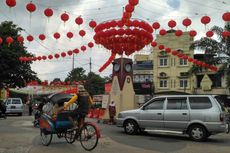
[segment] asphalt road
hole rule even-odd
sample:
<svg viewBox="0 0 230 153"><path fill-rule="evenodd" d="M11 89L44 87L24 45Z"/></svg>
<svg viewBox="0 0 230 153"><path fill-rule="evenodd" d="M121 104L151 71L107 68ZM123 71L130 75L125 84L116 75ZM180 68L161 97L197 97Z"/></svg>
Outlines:
<svg viewBox="0 0 230 153"><path fill-rule="evenodd" d="M123 131L123 129L112 125L98 124L100 128L102 136L96 149L91 152L96 153L125 153L129 152L136 153L142 152L149 153L161 152L190 153L230 153L230 134L223 134L212 136L205 142L194 142L190 140L187 136L162 134L155 134L133 135L135 136L126 135ZM0 153L40 153L44 152L55 153L67 152L69 153L86 152L80 145L80 143L78 142L71 144L66 143L65 139L59 139L55 136L50 146L46 147L41 144L39 133L39 129L32 126L33 116L24 116L20 117L14 116L10 116L5 120L0 118Z"/></svg>

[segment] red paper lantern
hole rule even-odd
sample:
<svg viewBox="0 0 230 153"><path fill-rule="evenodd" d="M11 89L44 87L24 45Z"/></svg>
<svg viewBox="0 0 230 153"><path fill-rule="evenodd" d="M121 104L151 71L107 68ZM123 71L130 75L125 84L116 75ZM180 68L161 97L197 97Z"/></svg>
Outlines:
<svg viewBox="0 0 230 153"><path fill-rule="evenodd" d="M27 35L27 40L30 42L32 42L34 38L32 37L34 36L29 35L28 37Z"/></svg>
<svg viewBox="0 0 230 153"><path fill-rule="evenodd" d="M209 23L210 23L211 20L209 16L203 16L201 19L201 23L205 24L205 25Z"/></svg>
<svg viewBox="0 0 230 153"><path fill-rule="evenodd" d="M45 60L48 58L46 56L42 56L42 59Z"/></svg>
<svg viewBox="0 0 230 153"><path fill-rule="evenodd" d="M61 54L62 57L65 57L66 55L65 51L64 53L63 51Z"/></svg>
<svg viewBox="0 0 230 153"><path fill-rule="evenodd" d="M182 23L185 27L186 27L190 26L192 22L191 19L187 18L183 20Z"/></svg>
<svg viewBox="0 0 230 153"><path fill-rule="evenodd" d="M175 49L173 52L172 50L172 55L176 56L178 53L177 49L176 51Z"/></svg>
<svg viewBox="0 0 230 153"><path fill-rule="evenodd" d="M158 46L159 50L163 50L164 49L164 45L160 45Z"/></svg>
<svg viewBox="0 0 230 153"><path fill-rule="evenodd" d="M195 37L197 34L198 33L194 30L191 30L189 33L190 37Z"/></svg>
<svg viewBox="0 0 230 153"><path fill-rule="evenodd" d="M3 41L1 37L0 38L0 43L1 45Z"/></svg>
<svg viewBox="0 0 230 153"><path fill-rule="evenodd" d="M154 22L152 25L152 27L156 30L160 28L160 24L158 22Z"/></svg>
<svg viewBox="0 0 230 153"><path fill-rule="evenodd" d="M214 35L213 31L207 31L206 34L207 37L212 37Z"/></svg>
<svg viewBox="0 0 230 153"><path fill-rule="evenodd" d="M48 8L44 10L44 15L48 17L51 17L53 14L53 10L49 8Z"/></svg>
<svg viewBox="0 0 230 153"><path fill-rule="evenodd" d="M123 27L124 25L123 21L119 20L117 23L118 27Z"/></svg>
<svg viewBox="0 0 230 153"><path fill-rule="evenodd" d="M6 4L10 7L15 7L16 5L16 0L6 0Z"/></svg>
<svg viewBox="0 0 230 153"><path fill-rule="evenodd" d="M182 58L184 55L185 54L179 53L176 55L180 58Z"/></svg>
<svg viewBox="0 0 230 153"><path fill-rule="evenodd" d="M88 45L89 48L91 48L95 45L91 42L89 42Z"/></svg>
<svg viewBox="0 0 230 153"><path fill-rule="evenodd" d="M66 53L70 56L73 54L73 51L70 50Z"/></svg>
<svg viewBox="0 0 230 153"><path fill-rule="evenodd" d="M185 54L182 58L185 60L188 60L188 56L186 55Z"/></svg>
<svg viewBox="0 0 230 153"><path fill-rule="evenodd" d="M177 30L175 33L176 36L178 37L182 35L184 33L180 30Z"/></svg>
<svg viewBox="0 0 230 153"><path fill-rule="evenodd" d="M86 32L84 30L80 30L79 33L80 36L83 37L85 36Z"/></svg>
<svg viewBox="0 0 230 153"><path fill-rule="evenodd" d="M159 32L160 35L164 36L167 32L165 29L161 29Z"/></svg>
<svg viewBox="0 0 230 153"><path fill-rule="evenodd" d="M75 20L75 22L76 24L81 25L83 23L83 19L81 17L77 17Z"/></svg>
<svg viewBox="0 0 230 153"><path fill-rule="evenodd" d="M43 57L39 56L36 58L40 61L42 58Z"/></svg>
<svg viewBox="0 0 230 153"><path fill-rule="evenodd" d="M67 13L63 13L61 16L61 20L65 22L69 20L69 15Z"/></svg>
<svg viewBox="0 0 230 153"><path fill-rule="evenodd" d="M131 13L134 11L134 6L133 6L129 4L125 6L125 11Z"/></svg>
<svg viewBox="0 0 230 153"><path fill-rule="evenodd" d="M170 20L168 23L168 25L170 28L174 28L176 26L176 22L174 20Z"/></svg>
<svg viewBox="0 0 230 153"><path fill-rule="evenodd" d="M222 19L227 22L230 21L230 12L226 12L222 15Z"/></svg>
<svg viewBox="0 0 230 153"><path fill-rule="evenodd" d="M17 40L20 44L24 42L24 38L21 36L19 36L18 35Z"/></svg>
<svg viewBox="0 0 230 153"><path fill-rule="evenodd" d="M10 45L12 42L13 44L13 40L14 41L12 37L8 36L6 39L7 44Z"/></svg>
<svg viewBox="0 0 230 153"><path fill-rule="evenodd" d="M31 2L26 5L26 9L31 13L35 11L36 9L36 5Z"/></svg>
<svg viewBox="0 0 230 153"><path fill-rule="evenodd" d="M230 36L230 31L223 31L222 33L222 37L225 38Z"/></svg>
<svg viewBox="0 0 230 153"><path fill-rule="evenodd" d="M72 51L76 54L80 53L79 52L79 48L78 50L77 48Z"/></svg>
<svg viewBox="0 0 230 153"><path fill-rule="evenodd" d="M61 56L59 54L55 54L55 58L59 59L58 58Z"/></svg>
<svg viewBox="0 0 230 153"><path fill-rule="evenodd" d="M40 34L39 37L40 40L42 41L46 39L46 36L44 34Z"/></svg>
<svg viewBox="0 0 230 153"><path fill-rule="evenodd" d="M70 40L73 36L73 33L72 32L68 32L67 35L67 36Z"/></svg>
<svg viewBox="0 0 230 153"><path fill-rule="evenodd" d="M171 52L171 48L165 48L165 50L168 54L169 53Z"/></svg>
<svg viewBox="0 0 230 153"><path fill-rule="evenodd" d="M95 28L97 25L97 23L93 20L89 22L89 26L92 28Z"/></svg>
<svg viewBox="0 0 230 153"><path fill-rule="evenodd" d="M57 32L55 33L53 34L55 35L53 35L55 39L59 39L60 38L60 34Z"/></svg>
<svg viewBox="0 0 230 153"><path fill-rule="evenodd" d="M129 0L129 4L133 6L136 6L139 2L139 0Z"/></svg>
<svg viewBox="0 0 230 153"><path fill-rule="evenodd" d="M189 63L190 62L193 62L194 59L192 58L188 58Z"/></svg>
<svg viewBox="0 0 230 153"><path fill-rule="evenodd" d="M86 50L86 46L82 45L84 46L81 46L81 50L84 52Z"/></svg>
<svg viewBox="0 0 230 153"><path fill-rule="evenodd" d="M48 59L51 59L49 60L53 59L53 56L52 55L48 55Z"/></svg>
<svg viewBox="0 0 230 153"><path fill-rule="evenodd" d="M157 42L153 41L151 44L152 47L156 47L157 46Z"/></svg>

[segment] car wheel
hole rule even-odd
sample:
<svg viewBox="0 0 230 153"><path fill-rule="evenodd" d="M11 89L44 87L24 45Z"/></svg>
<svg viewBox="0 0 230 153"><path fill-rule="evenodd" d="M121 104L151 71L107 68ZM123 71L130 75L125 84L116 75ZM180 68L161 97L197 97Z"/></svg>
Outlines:
<svg viewBox="0 0 230 153"><path fill-rule="evenodd" d="M189 128L189 133L188 133L191 139L195 141L204 141L207 137L207 132L205 128L203 126L199 125L194 125Z"/></svg>
<svg viewBox="0 0 230 153"><path fill-rule="evenodd" d="M136 122L132 120L128 120L124 123L124 127L125 133L126 133L130 135L136 134L138 130L138 126Z"/></svg>

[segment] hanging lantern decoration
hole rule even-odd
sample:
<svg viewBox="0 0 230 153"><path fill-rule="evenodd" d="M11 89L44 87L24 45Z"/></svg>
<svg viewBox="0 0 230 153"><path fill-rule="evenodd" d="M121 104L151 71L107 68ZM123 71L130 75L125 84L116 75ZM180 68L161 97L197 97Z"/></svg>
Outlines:
<svg viewBox="0 0 230 153"><path fill-rule="evenodd" d="M168 54L169 53L171 52L171 48L165 48L165 50Z"/></svg>
<svg viewBox="0 0 230 153"><path fill-rule="evenodd" d="M65 52L62 52L61 55L63 58L67 55L66 54Z"/></svg>
<svg viewBox="0 0 230 153"><path fill-rule="evenodd" d="M186 55L185 54L182 58L185 60L188 60L188 56Z"/></svg>
<svg viewBox="0 0 230 153"><path fill-rule="evenodd" d="M82 20L81 16L80 16L75 19L75 23L80 26L83 22L83 18Z"/></svg>
<svg viewBox="0 0 230 153"><path fill-rule="evenodd" d="M163 50L164 49L164 45L160 45L158 46L159 50Z"/></svg>
<svg viewBox="0 0 230 153"><path fill-rule="evenodd" d="M230 37L230 31L223 31L222 33L222 37L225 38Z"/></svg>
<svg viewBox="0 0 230 153"><path fill-rule="evenodd" d="M222 19L227 22L229 22L230 20L230 12L226 12L222 15Z"/></svg>
<svg viewBox="0 0 230 153"><path fill-rule="evenodd" d="M172 29L176 26L176 22L174 20L170 20L168 23L168 26Z"/></svg>
<svg viewBox="0 0 230 153"><path fill-rule="evenodd" d="M160 35L162 36L166 35L167 31L165 29L161 29L159 32Z"/></svg>
<svg viewBox="0 0 230 153"><path fill-rule="evenodd" d="M70 50L66 53L70 56L73 54L73 51Z"/></svg>
<svg viewBox="0 0 230 153"><path fill-rule="evenodd" d="M96 27L97 25L96 21L92 20L89 22L89 25L92 29Z"/></svg>
<svg viewBox="0 0 230 153"><path fill-rule="evenodd" d="M15 7L16 5L16 0L7 0L5 1L7 5L11 8L11 7Z"/></svg>
<svg viewBox="0 0 230 153"><path fill-rule="evenodd" d="M62 14L61 15L61 19L64 23L69 20L69 16L66 12Z"/></svg>
<svg viewBox="0 0 230 153"><path fill-rule="evenodd" d="M180 58L182 58L184 55L185 54L179 53L176 55Z"/></svg>
<svg viewBox="0 0 230 153"><path fill-rule="evenodd" d="M36 9L36 5L31 2L27 4L26 7L27 11L30 11L28 12L33 13Z"/></svg>
<svg viewBox="0 0 230 153"><path fill-rule="evenodd" d="M213 31L207 31L206 34L206 36L210 38L214 35Z"/></svg>
<svg viewBox="0 0 230 153"><path fill-rule="evenodd" d="M48 59L51 59L49 60L53 59L53 56L52 55L48 55Z"/></svg>
<svg viewBox="0 0 230 153"><path fill-rule="evenodd" d="M17 40L21 45L24 41L24 38L22 36L18 36L17 39Z"/></svg>
<svg viewBox="0 0 230 153"><path fill-rule="evenodd" d="M60 34L57 32L55 33L53 34L55 35L53 35L56 40L60 38Z"/></svg>
<svg viewBox="0 0 230 153"><path fill-rule="evenodd" d="M14 40L13 39L12 37L8 36L6 39L6 41L8 45L12 44Z"/></svg>
<svg viewBox="0 0 230 153"><path fill-rule="evenodd" d="M152 47L156 47L157 46L157 42L153 41L151 44Z"/></svg>
<svg viewBox="0 0 230 153"><path fill-rule="evenodd" d="M173 52L172 50L172 55L176 56L178 53L177 49L176 51L175 49Z"/></svg>
<svg viewBox="0 0 230 153"><path fill-rule="evenodd" d="M84 52L86 50L86 46L82 45L84 46L81 46L81 50Z"/></svg>
<svg viewBox="0 0 230 153"><path fill-rule="evenodd" d="M44 34L40 34L39 37L40 40L42 41L46 39L46 36Z"/></svg>
<svg viewBox="0 0 230 153"><path fill-rule="evenodd" d="M131 13L134 11L134 6L133 6L129 4L125 6L125 11Z"/></svg>
<svg viewBox="0 0 230 153"><path fill-rule="evenodd" d="M59 54L55 54L55 58L57 59L61 56Z"/></svg>
<svg viewBox="0 0 230 153"><path fill-rule="evenodd" d="M95 45L94 44L93 42L89 42L88 45L89 48L91 48Z"/></svg>
<svg viewBox="0 0 230 153"><path fill-rule="evenodd" d="M84 30L80 30L79 33L80 36L83 37L85 36L86 32Z"/></svg>
<svg viewBox="0 0 230 153"><path fill-rule="evenodd" d="M80 53L79 52L79 48L78 50L77 48L72 51L76 54Z"/></svg>
<svg viewBox="0 0 230 153"><path fill-rule="evenodd" d="M187 18L183 20L182 23L186 28L191 25L192 22L191 19Z"/></svg>
<svg viewBox="0 0 230 153"><path fill-rule="evenodd" d="M194 59L192 58L188 58L188 62L193 62Z"/></svg>
<svg viewBox="0 0 230 153"><path fill-rule="evenodd" d="M179 37L184 33L180 30L176 30L175 34L178 38Z"/></svg>
<svg viewBox="0 0 230 153"><path fill-rule="evenodd" d="M210 23L211 19L209 16L203 16L201 19L201 23L205 25L209 23Z"/></svg>
<svg viewBox="0 0 230 153"><path fill-rule="evenodd" d="M152 27L156 30L160 28L160 24L158 22L154 22L152 25Z"/></svg>
<svg viewBox="0 0 230 153"><path fill-rule="evenodd" d="M197 34L198 33L194 30L191 30L189 33L190 37L195 37Z"/></svg>
<svg viewBox="0 0 230 153"><path fill-rule="evenodd" d="M45 60L48 58L46 56L42 56L42 59Z"/></svg>
<svg viewBox="0 0 230 153"><path fill-rule="evenodd" d="M3 40L0 36L0 46L2 44Z"/></svg>
<svg viewBox="0 0 230 153"><path fill-rule="evenodd" d="M129 4L133 6L136 6L139 2L139 0L129 0Z"/></svg>
<svg viewBox="0 0 230 153"><path fill-rule="evenodd" d="M43 57L39 56L36 58L40 61L42 58Z"/></svg>
<svg viewBox="0 0 230 153"><path fill-rule="evenodd" d="M29 35L28 37L27 35L27 39L30 43L31 42L34 40L33 36Z"/></svg>
<svg viewBox="0 0 230 153"><path fill-rule="evenodd" d="M73 38L73 36L74 36L72 32L69 32L66 34L69 39Z"/></svg>
<svg viewBox="0 0 230 153"><path fill-rule="evenodd" d="M44 15L49 18L50 17L53 15L53 10L49 8L48 8L44 10Z"/></svg>

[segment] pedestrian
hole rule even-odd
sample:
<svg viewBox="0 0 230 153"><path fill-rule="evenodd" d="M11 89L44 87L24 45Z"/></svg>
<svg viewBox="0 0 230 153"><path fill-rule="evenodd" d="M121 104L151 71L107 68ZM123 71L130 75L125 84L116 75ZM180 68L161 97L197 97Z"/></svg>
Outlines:
<svg viewBox="0 0 230 153"><path fill-rule="evenodd" d="M29 114L30 117L32 114L32 110L33 112L32 107L32 102L30 98L29 97L27 102Z"/></svg>
<svg viewBox="0 0 230 153"><path fill-rule="evenodd" d="M109 122L110 126L111 124L115 124L114 119L114 118L116 115L116 106L114 101L112 100L110 104L109 105L109 115L110 119Z"/></svg>

